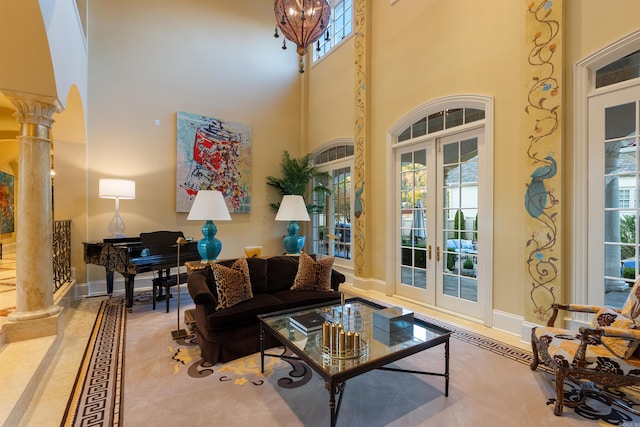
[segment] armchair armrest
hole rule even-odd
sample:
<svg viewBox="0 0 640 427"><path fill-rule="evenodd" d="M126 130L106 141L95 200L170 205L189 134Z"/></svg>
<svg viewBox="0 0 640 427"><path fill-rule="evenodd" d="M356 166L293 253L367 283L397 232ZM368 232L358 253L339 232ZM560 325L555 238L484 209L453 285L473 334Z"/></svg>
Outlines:
<svg viewBox="0 0 640 427"><path fill-rule="evenodd" d="M564 310L570 312L596 313L604 307L600 306L592 305L570 304L552 304L551 308L553 309L553 312L547 323L547 326L553 327L558 315L559 310ZM615 311L620 312L620 309L614 309Z"/></svg>
<svg viewBox="0 0 640 427"><path fill-rule="evenodd" d="M339 285L344 282L345 282L346 278L347 277L343 274L337 271L332 269L331 274L331 287L333 291L338 291L339 289Z"/></svg>
<svg viewBox="0 0 640 427"><path fill-rule="evenodd" d="M575 355L574 361L578 367L583 368L587 366L586 357L586 350L588 345L593 344L600 344L602 337L606 337L631 341L635 341L640 340L640 330L614 327L601 327L599 328L579 327L580 343Z"/></svg>
<svg viewBox="0 0 640 427"><path fill-rule="evenodd" d="M214 310L217 305L217 298L211 291L207 283L208 275L205 270L196 271L192 272L187 281L187 288L193 300L196 305L212 306Z"/></svg>
<svg viewBox="0 0 640 427"><path fill-rule="evenodd" d="M628 340L640 340L640 330L636 329L621 328L605 326L606 327L594 328L589 328L583 327L579 329L582 335L582 329L585 329L586 336L591 335L597 337L605 337L618 338Z"/></svg>

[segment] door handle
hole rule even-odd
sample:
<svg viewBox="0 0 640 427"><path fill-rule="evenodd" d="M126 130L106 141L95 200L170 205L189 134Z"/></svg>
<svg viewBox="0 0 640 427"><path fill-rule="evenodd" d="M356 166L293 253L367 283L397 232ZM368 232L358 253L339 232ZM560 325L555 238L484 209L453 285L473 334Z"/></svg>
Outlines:
<svg viewBox="0 0 640 427"><path fill-rule="evenodd" d="M440 260L440 248L438 245L436 248L436 261L439 262Z"/></svg>
<svg viewBox="0 0 640 427"><path fill-rule="evenodd" d="M431 260L432 254L432 246L430 245L428 245L428 250L427 248L428 256L428 260Z"/></svg>

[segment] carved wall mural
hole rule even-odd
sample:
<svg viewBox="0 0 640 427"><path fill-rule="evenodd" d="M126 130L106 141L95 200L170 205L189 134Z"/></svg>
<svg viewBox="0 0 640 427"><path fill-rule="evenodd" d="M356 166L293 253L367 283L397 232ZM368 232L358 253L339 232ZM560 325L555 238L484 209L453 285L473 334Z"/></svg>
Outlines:
<svg viewBox="0 0 640 427"><path fill-rule="evenodd" d="M545 323L551 313L551 304L561 300L561 199L562 178L560 172L562 145L561 115L562 111L562 46L561 27L563 20L563 0L548 1L544 0L528 1L526 15L526 41L528 49L527 79L528 92L525 109L526 157L526 169L531 171L525 186L524 205L528 216L526 222L528 237L525 243L525 260L526 276L530 283L529 291L525 296L525 320L534 323Z"/></svg>
<svg viewBox="0 0 640 427"><path fill-rule="evenodd" d="M354 267L356 275L361 276L366 273L364 267L366 242L365 238L366 216L366 193L365 189L366 163L365 156L368 136L367 119L367 65L366 49L367 37L367 0L355 0L354 5L355 57L355 107L354 115L355 119L354 172L354 187L355 191L354 212L355 218L353 222L354 230L351 243L355 245L354 251Z"/></svg>

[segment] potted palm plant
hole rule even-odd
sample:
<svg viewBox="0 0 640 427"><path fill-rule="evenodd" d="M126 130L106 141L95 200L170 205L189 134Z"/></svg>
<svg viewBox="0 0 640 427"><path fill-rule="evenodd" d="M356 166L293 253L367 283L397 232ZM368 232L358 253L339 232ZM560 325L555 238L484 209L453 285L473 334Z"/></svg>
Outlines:
<svg viewBox="0 0 640 427"><path fill-rule="evenodd" d="M299 158L292 158L286 149L282 155L281 168L282 177L267 176L266 183L275 188L281 196L288 195L302 195L307 206L307 210L311 213L322 212L323 206L309 201L308 196L311 193L317 193L321 195L320 200L324 200L324 196L331 194L330 188L321 184L321 180L327 182L330 178L330 173L321 171L313 165L313 157L311 153L305 155ZM276 213L281 203L280 202L269 204ZM311 183L316 179L317 184L311 188Z"/></svg>
<svg viewBox="0 0 640 427"><path fill-rule="evenodd" d="M321 171L313 165L313 157L310 153L305 155L300 158L292 158L285 149L280 166L281 166L282 177L267 176L266 183L276 189L280 195L280 201L284 196L293 195L302 196L308 213L314 213L321 212L323 208L323 204L316 204L309 200L308 195L315 192L320 194L319 200L324 200L325 196L331 193L330 188L322 184L322 182L328 182L330 178L330 173ZM288 230L290 235L285 237L285 247L288 253L292 253L291 250L296 245L297 251L293 253L298 253L304 245L305 237L297 235L298 229L297 221L291 221ZM278 212L281 202L269 204L275 212Z"/></svg>

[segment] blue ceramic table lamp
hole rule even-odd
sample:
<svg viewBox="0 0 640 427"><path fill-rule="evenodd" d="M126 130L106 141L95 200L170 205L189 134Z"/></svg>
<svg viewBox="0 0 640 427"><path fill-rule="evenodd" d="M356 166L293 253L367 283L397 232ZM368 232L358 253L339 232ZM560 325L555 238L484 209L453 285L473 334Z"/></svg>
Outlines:
<svg viewBox="0 0 640 427"><path fill-rule="evenodd" d="M285 249L287 254L299 254L304 245L305 237L298 235L299 228L298 221L309 221L310 219L305 202L303 197L299 195L285 195L282 200L276 217L276 221L290 221L287 229L289 234L283 239Z"/></svg>
<svg viewBox="0 0 640 427"><path fill-rule="evenodd" d="M217 228L212 220L231 220L229 212L223 196L220 191L212 190L200 190L197 194L190 211L187 220L206 220L201 230L204 238L198 241L198 250L203 262L215 261L220 253L222 248L222 244L220 240L216 238Z"/></svg>

